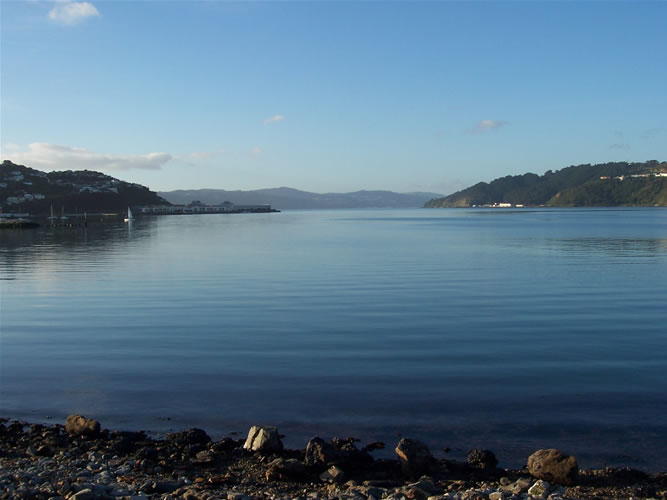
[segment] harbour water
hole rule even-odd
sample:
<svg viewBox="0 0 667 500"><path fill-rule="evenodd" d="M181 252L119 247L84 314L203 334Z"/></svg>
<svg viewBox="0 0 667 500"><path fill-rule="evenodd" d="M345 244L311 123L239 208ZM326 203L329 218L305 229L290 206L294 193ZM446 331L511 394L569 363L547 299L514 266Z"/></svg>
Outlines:
<svg viewBox="0 0 667 500"><path fill-rule="evenodd" d="M99 419L105 427L166 431L198 426L217 437L263 423L278 425L287 445L299 447L311 436L354 435L365 441L384 440L390 448L400 435L421 438L440 456L462 457L473 446L493 449L503 466L519 466L535 448L557 447L577 456L581 466L626 465L650 470L667 469L667 209L515 209L286 211L282 213L145 217L128 224L108 221L74 229L3 230L0 234L0 416L55 422L74 412Z"/></svg>

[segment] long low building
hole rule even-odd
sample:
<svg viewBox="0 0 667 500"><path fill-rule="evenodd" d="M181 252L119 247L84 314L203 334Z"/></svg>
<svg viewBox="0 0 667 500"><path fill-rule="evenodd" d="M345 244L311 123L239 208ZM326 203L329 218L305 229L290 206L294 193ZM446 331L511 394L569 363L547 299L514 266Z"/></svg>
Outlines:
<svg viewBox="0 0 667 500"><path fill-rule="evenodd" d="M159 205L139 206L134 208L135 213L146 215L162 215L195 214L222 213L258 213L279 212L279 210L272 209L270 204L252 205L236 205L230 202L225 202L219 205L207 205L197 201L194 201L187 205Z"/></svg>

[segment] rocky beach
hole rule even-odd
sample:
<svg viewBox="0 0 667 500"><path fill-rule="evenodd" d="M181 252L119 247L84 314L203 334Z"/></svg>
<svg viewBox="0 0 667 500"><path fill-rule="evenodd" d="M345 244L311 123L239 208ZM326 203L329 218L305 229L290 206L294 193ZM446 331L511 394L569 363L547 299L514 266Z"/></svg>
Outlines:
<svg viewBox="0 0 667 500"><path fill-rule="evenodd" d="M0 418L0 499L136 500L140 499L185 500L317 499L502 500L531 499L667 499L667 473L650 474L630 468L579 469L576 458L554 449L537 450L526 459L526 466L520 470L500 469L492 450L471 449L466 462L435 458L427 447L417 440L404 437L398 443L362 442L355 438L311 439L300 449L284 449L278 429L271 427L253 426L244 439L225 437L215 442L200 428L167 434L164 438L151 438L144 432L113 431L102 429L99 422L72 414L64 424L44 425ZM394 458L373 458L373 452L386 447L394 449Z"/></svg>

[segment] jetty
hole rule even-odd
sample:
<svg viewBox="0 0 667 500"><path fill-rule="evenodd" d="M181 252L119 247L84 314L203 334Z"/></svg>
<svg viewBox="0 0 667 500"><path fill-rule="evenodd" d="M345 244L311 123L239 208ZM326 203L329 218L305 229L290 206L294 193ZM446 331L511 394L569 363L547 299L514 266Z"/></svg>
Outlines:
<svg viewBox="0 0 667 500"><path fill-rule="evenodd" d="M270 204L248 205L237 205L228 201L222 203L217 205L208 205L196 200L186 205L155 205L139 206L134 209L136 213L144 215L178 215L201 214L228 214L251 213L275 213L281 211L272 208Z"/></svg>
<svg viewBox="0 0 667 500"><path fill-rule="evenodd" d="M15 218L4 218L0 219L0 229L30 229L39 227L41 225L39 223L22 218Z"/></svg>

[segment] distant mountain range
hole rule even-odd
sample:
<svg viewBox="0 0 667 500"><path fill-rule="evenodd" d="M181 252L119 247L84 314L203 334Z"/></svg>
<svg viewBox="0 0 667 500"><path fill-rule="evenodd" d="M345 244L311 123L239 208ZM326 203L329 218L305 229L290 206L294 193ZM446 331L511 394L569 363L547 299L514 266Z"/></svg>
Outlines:
<svg viewBox="0 0 667 500"><path fill-rule="evenodd" d="M313 193L285 187L247 191L229 191L218 189L181 190L156 193L141 185L123 181L101 173L87 170L75 171L43 172L5 160L0 166L0 205L5 212L28 212L38 215L48 214L52 205L58 211L63 209L68 213L88 211L124 211L127 206L185 204L197 201L209 205L218 205L226 201L239 205L269 204L278 209L394 208L431 207L463 207L501 205L548 206L667 206L667 162L650 161L641 163L612 163L572 166L556 171L548 171L541 176L533 173L499 178L489 183L481 182L445 197L435 193L398 193L387 191L360 191L348 193Z"/></svg>
<svg viewBox="0 0 667 500"><path fill-rule="evenodd" d="M667 206L667 162L649 161L641 163L609 163L593 165L588 164L564 168L558 171L547 171L542 177L533 173L499 178L489 183L481 182L468 188L445 197L432 199L425 204L426 208L488 206L504 204L536 206Z"/></svg>
<svg viewBox="0 0 667 500"><path fill-rule="evenodd" d="M186 204L196 200L206 204L219 204L227 200L237 205L269 204L276 209L325 209L348 208L403 208L422 207L427 200L442 195L435 193L398 193L387 191L360 191L348 193L329 193L321 194L303 191L286 187L245 191L230 191L217 189L180 190L165 192L158 192L159 195L174 204Z"/></svg>
<svg viewBox="0 0 667 500"><path fill-rule="evenodd" d="M156 193L141 185L120 180L102 173L88 170L44 172L5 160L0 166L0 210L11 213L28 212L37 215L47 215L52 205L58 213L64 209L67 213L100 211L123 212L128 206L151 205L187 204L196 201L209 205L218 205L226 201L239 205L269 204L278 209L335 208L400 208L421 207L428 200L440 195L436 193L396 193L388 191L360 191L352 193L334 193L318 194L285 187L247 191L229 191L216 189L182 190L160 193Z"/></svg>
<svg viewBox="0 0 667 500"><path fill-rule="evenodd" d="M156 193L141 185L122 181L99 172L85 170L79 171L56 171L47 173L5 160L0 166L0 203L2 210L9 213L26 212L36 215L45 215L49 213L52 205L59 215L63 209L66 213L102 211L118 212L126 210L128 206L163 204L169 203L160 197Z"/></svg>

